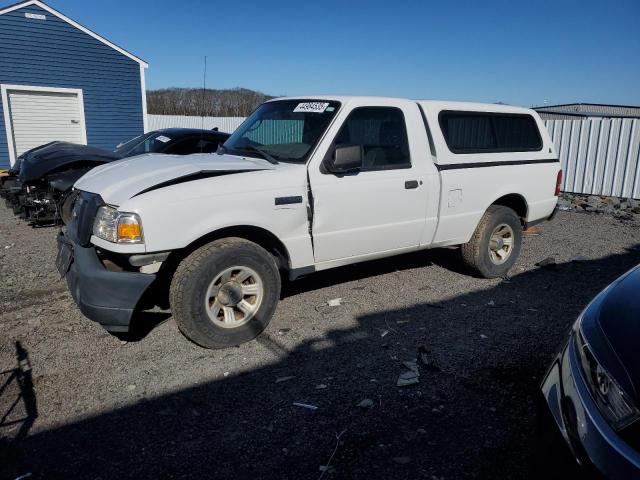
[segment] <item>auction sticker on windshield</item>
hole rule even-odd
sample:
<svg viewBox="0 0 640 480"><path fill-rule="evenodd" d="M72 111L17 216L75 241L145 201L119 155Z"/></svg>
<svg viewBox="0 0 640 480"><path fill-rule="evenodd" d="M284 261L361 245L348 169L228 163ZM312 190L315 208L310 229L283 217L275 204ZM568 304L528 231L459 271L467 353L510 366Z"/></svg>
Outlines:
<svg viewBox="0 0 640 480"><path fill-rule="evenodd" d="M311 113L323 113L330 103L320 102L304 102L306 103L301 103L297 105L293 111L294 113L298 112Z"/></svg>
<svg viewBox="0 0 640 480"><path fill-rule="evenodd" d="M170 141L172 139L170 138L162 135L157 137L156 136L156 140L161 142L166 143Z"/></svg>

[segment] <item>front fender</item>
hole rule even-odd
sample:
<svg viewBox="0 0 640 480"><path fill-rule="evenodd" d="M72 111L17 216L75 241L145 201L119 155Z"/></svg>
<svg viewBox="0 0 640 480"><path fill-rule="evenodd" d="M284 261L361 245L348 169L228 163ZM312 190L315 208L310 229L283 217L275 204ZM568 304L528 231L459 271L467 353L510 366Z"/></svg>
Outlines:
<svg viewBox="0 0 640 480"><path fill-rule="evenodd" d="M304 170L300 169L303 175L284 178L276 172L263 171L258 173L198 180L155 190L132 198L118 207L122 211L136 212L141 217L147 252L166 251L185 248L200 239L220 230L235 227L253 227L269 232L282 243L290 254L292 267L297 268L299 264L309 265L314 262L309 231ZM283 197L300 199L294 203L281 204L276 200Z"/></svg>
<svg viewBox="0 0 640 480"><path fill-rule="evenodd" d="M76 169L59 173L49 175L47 178L50 186L55 190L62 193L69 191L73 187L74 183L89 171L92 167L86 167L84 168Z"/></svg>

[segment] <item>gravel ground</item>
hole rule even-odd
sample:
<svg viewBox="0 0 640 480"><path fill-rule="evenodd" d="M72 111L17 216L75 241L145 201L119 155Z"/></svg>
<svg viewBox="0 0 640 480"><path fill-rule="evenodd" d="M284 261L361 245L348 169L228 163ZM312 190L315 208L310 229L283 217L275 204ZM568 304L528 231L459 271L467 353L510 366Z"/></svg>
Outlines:
<svg viewBox="0 0 640 480"><path fill-rule="evenodd" d="M158 311L139 315L140 334L129 343L112 336L81 316L54 270L55 228L32 229L0 207L0 427L0 478L12 478L31 472L31 478L157 478L279 478L372 479L540 478L538 385L578 313L601 288L640 261L640 216L625 221L606 216L561 212L553 222L540 226L540 235L526 237L520 258L509 280L474 279L463 272L456 249L439 249L320 273L285 286L284 297L269 328L258 340L224 351L207 351L182 338L169 313ZM429 351L432 365L419 364L419 384L398 389L395 382L404 369L402 362L415 359L419 352ZM32 367L33 385L10 376L17 366L16 343L23 359L27 354ZM541 269L534 264L551 255L559 264ZM343 305L329 308L326 302L341 297ZM316 411L293 405L294 401L317 406ZM21 391L26 394L4 418Z"/></svg>

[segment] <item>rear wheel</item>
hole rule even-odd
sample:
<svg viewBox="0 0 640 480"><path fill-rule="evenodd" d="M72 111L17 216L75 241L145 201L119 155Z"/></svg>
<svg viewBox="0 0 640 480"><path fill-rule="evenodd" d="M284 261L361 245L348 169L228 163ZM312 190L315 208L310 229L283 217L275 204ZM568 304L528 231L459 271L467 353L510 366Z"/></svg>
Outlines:
<svg viewBox="0 0 640 480"><path fill-rule="evenodd" d="M256 244L240 238L229 238L215 241L198 249L181 262L172 279L170 290L170 301L173 315L182 333L192 341L206 348L223 348L244 343L258 336L266 327L274 314L280 296L280 275L274 259L266 250Z"/></svg>
<svg viewBox="0 0 640 480"><path fill-rule="evenodd" d="M522 234L522 227L519 216L510 208L498 205L492 205L486 211L478 225L470 241L462 246L462 255L466 264L478 274L486 278L494 278L506 275L517 259L521 248Z"/></svg>

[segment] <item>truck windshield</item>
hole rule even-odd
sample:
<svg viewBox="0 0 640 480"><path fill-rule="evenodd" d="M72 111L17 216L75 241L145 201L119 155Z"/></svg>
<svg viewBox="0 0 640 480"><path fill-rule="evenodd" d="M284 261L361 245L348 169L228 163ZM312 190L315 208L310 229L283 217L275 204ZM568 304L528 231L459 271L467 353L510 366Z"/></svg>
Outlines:
<svg viewBox="0 0 640 480"><path fill-rule="evenodd" d="M340 102L320 100L280 100L282 101L267 102L259 107L249 116L223 145L223 151L233 154L264 158L287 162L304 163L340 107Z"/></svg>

